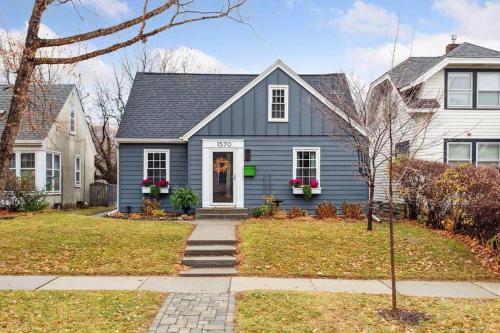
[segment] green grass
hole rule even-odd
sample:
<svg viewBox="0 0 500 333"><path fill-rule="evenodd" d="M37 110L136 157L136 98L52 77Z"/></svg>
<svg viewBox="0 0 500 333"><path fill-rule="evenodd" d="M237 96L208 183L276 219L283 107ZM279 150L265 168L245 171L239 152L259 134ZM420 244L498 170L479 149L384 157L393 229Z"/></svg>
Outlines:
<svg viewBox="0 0 500 333"><path fill-rule="evenodd" d="M112 207L91 207L87 208L81 209L76 209L64 211L64 212L76 214L80 214L90 216L95 215L99 213L109 212L114 210L116 208Z"/></svg>
<svg viewBox="0 0 500 333"><path fill-rule="evenodd" d="M54 291L1 291L0 296L0 332L146 332L164 299L164 295L159 293L145 292L110 292L72 291L68 292Z"/></svg>
<svg viewBox="0 0 500 333"><path fill-rule="evenodd" d="M236 332L284 332L291 333L314 332L318 333L353 332L500 332L500 299L455 299L412 297L399 297L400 308L427 313L429 319L416 325L405 325L393 320L386 320L377 315L379 310L390 308L390 296L353 294L311 293L260 291L250 291L238 295L235 319Z"/></svg>
<svg viewBox="0 0 500 333"><path fill-rule="evenodd" d="M306 221L280 220L249 220L238 227L240 241L239 256L240 261L239 270L240 274L250 276L330 277L356 279L388 278L389 274L389 249L388 224L375 224L373 232L368 232L364 223L325 222L316 220ZM498 280L500 277L482 266L476 256L461 242L438 235L424 228L404 223L398 223L395 227L396 257L397 278L403 279L448 280Z"/></svg>
<svg viewBox="0 0 500 333"><path fill-rule="evenodd" d="M101 274L116 275L175 274L187 239L192 229L190 225L172 222L146 221L132 221L94 217L68 212L52 212L0 221L0 274L45 274L94 275Z"/></svg>

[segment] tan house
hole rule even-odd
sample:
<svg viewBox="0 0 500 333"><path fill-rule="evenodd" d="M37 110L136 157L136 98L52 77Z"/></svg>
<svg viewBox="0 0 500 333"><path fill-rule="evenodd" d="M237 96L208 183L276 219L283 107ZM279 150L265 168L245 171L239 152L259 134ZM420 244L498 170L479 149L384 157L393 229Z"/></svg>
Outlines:
<svg viewBox="0 0 500 333"><path fill-rule="evenodd" d="M89 200L89 186L94 180L94 158L96 151L85 117L79 94L75 85L69 84L45 85L32 88L25 116L23 117L22 126L15 143L10 169L16 176L31 179L38 188L46 192L48 202L52 205L70 205ZM13 89L5 85L0 85L0 132L2 134L7 118Z"/></svg>

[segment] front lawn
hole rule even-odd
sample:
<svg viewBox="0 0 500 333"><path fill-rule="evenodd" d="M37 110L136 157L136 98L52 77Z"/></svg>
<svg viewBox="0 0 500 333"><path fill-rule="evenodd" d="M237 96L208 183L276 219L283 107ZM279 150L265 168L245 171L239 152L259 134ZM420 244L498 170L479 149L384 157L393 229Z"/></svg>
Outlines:
<svg viewBox="0 0 500 333"><path fill-rule="evenodd" d="M239 257L239 274L250 276L266 276L327 277L357 279L389 278L389 241L387 224L375 224L373 232L368 232L364 223L327 222L316 220L305 221L289 220L249 220L239 226L238 235L240 240ZM483 267L476 256L463 244L458 241L441 236L421 227L405 223L398 223L395 227L397 278L402 279L447 280L499 280L499 276Z"/></svg>
<svg viewBox="0 0 500 333"><path fill-rule="evenodd" d="M164 299L164 295L159 293L145 292L111 292L77 291L66 292L56 291L0 291L0 331L5 332L146 332Z"/></svg>
<svg viewBox="0 0 500 333"><path fill-rule="evenodd" d="M385 320L378 315L378 310L390 309L390 296L353 294L311 293L261 291L249 291L238 295L235 319L236 332L284 332L291 333L314 332L318 333L349 332L490 332L500 332L500 299L455 299L412 297L399 297L400 308L426 313L428 317L427 321L420 322L416 325L405 324L392 320Z"/></svg>
<svg viewBox="0 0 500 333"><path fill-rule="evenodd" d="M192 230L192 226L176 222L131 221L93 217L71 212L52 212L0 221L0 274L28 274L115 275L175 274L177 270L187 238Z"/></svg>

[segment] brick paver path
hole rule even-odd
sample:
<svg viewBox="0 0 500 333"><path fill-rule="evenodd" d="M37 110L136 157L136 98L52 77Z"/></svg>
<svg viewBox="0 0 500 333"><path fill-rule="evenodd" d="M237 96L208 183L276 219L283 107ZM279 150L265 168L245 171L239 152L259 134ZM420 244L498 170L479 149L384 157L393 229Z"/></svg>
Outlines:
<svg viewBox="0 0 500 333"><path fill-rule="evenodd" d="M220 293L216 294L196 293L174 293L168 295L167 299L160 309L148 331L149 332L163 333L167 332L190 333L226 333L233 332L233 320L235 301L235 293Z"/></svg>

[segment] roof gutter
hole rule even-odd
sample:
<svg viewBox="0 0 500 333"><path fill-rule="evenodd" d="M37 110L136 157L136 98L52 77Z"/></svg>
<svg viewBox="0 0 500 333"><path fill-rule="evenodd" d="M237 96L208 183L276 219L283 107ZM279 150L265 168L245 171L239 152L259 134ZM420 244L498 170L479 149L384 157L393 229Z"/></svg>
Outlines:
<svg viewBox="0 0 500 333"><path fill-rule="evenodd" d="M144 144L151 143L149 144L161 143L180 144L184 144L188 142L181 140L183 139L175 138L123 138L116 138L116 142L119 143L139 143Z"/></svg>
<svg viewBox="0 0 500 333"><path fill-rule="evenodd" d="M36 145L37 146L41 146L43 145L43 141L41 140L16 140L15 143L15 145L30 146Z"/></svg>

